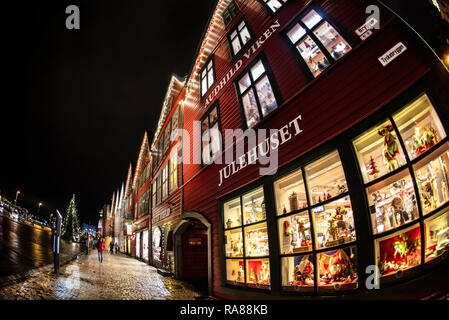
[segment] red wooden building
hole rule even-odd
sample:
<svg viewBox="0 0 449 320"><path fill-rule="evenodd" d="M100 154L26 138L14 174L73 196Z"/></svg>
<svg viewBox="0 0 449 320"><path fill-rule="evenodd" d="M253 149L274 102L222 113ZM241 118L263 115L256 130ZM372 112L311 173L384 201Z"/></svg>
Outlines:
<svg viewBox="0 0 449 320"><path fill-rule="evenodd" d="M449 99L447 70L415 33L379 4L367 12L368 1L219 0L201 40L191 73L185 84L185 92L163 109L164 118L169 119L179 105L183 128L181 180L182 211L173 234L177 277L193 278L202 273L209 286L209 292L217 297L265 298L332 295L388 295L401 283L402 293L412 281L429 274L430 269L436 276L443 263L447 267L449 232L449 142ZM448 287L447 278L435 277L426 280L423 290L405 290L409 296L423 297ZM364 284L370 274L365 272L372 265L380 267L381 290L370 291ZM155 162L154 176L158 182L169 151ZM158 144L169 120L162 120L151 150L161 150ZM153 230L156 223L155 217L169 208L163 204L153 208ZM241 133L250 128L256 133L256 144ZM234 149L243 142L244 148L241 153ZM271 175L259 170L271 166ZM232 155L232 161L225 161L226 154Z"/></svg>

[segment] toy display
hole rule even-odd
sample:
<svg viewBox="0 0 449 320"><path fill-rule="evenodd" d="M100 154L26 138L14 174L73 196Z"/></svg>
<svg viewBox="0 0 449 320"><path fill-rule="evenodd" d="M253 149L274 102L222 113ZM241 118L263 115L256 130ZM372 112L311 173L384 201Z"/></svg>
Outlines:
<svg viewBox="0 0 449 320"><path fill-rule="evenodd" d="M285 258L282 259L282 281L283 289L287 291L292 291L309 292L313 291L314 281L314 262L312 255L304 255L306 256L301 256Z"/></svg>
<svg viewBox="0 0 449 320"><path fill-rule="evenodd" d="M383 181L367 189L369 200L373 229L375 233L381 233L398 227L406 223L408 223L418 218L418 214L415 194L413 184L409 175L404 178L398 180L394 177L388 181ZM393 183L386 184L391 181Z"/></svg>
<svg viewBox="0 0 449 320"><path fill-rule="evenodd" d="M261 221L266 220L266 214L264 208L264 202L263 189L259 189L250 194L243 197L244 221L245 224L252 224Z"/></svg>
<svg viewBox="0 0 449 320"><path fill-rule="evenodd" d="M424 214L430 213L441 206L449 200L449 196L447 187L448 185L448 173L446 164L449 160L447 152L443 152L445 153L429 162L415 171L418 186L421 198L422 209Z"/></svg>
<svg viewBox="0 0 449 320"><path fill-rule="evenodd" d="M426 152L434 146L440 141L438 134L435 129L431 126L425 127L421 126L420 127L416 121L415 126L415 132L412 139L413 143L412 144L412 151L415 157L417 157Z"/></svg>
<svg viewBox="0 0 449 320"><path fill-rule="evenodd" d="M245 235L246 255L251 257L264 256L268 256L269 254L268 236L266 223L262 223L257 225L253 227L247 228L245 230Z"/></svg>
<svg viewBox="0 0 449 320"><path fill-rule="evenodd" d="M449 213L447 210L445 213L441 214L435 218L429 220L425 222L425 243L426 247L425 256L426 262L434 259L440 256L449 251Z"/></svg>
<svg viewBox="0 0 449 320"><path fill-rule="evenodd" d="M251 286L259 288L266 288L270 286L270 274L269 259L263 259L261 260L247 260L247 283L251 288Z"/></svg>
<svg viewBox="0 0 449 320"><path fill-rule="evenodd" d="M244 283L245 279L244 263L243 260L228 259L226 262L227 276L227 281L231 283L232 284L236 284L238 285Z"/></svg>
<svg viewBox="0 0 449 320"><path fill-rule="evenodd" d="M418 266L421 262L421 249L420 228L418 227L406 232L382 240L376 240L376 251L377 261L380 271L382 277L387 276L395 273L401 270L403 271Z"/></svg>
<svg viewBox="0 0 449 320"><path fill-rule="evenodd" d="M301 213L297 215L291 216L284 219L280 220L283 230L280 234L280 239L281 253L284 254L299 253L313 250L312 249L312 243L310 223L308 213L307 211Z"/></svg>
<svg viewBox="0 0 449 320"><path fill-rule="evenodd" d="M280 179L276 181L274 185L276 194L276 202L278 215L282 215L290 213L307 207L307 202L305 189L303 180L301 170L300 170L286 177Z"/></svg>
<svg viewBox="0 0 449 320"><path fill-rule="evenodd" d="M241 229L240 228L236 230L226 231L225 234L225 240L226 256L229 257L243 257L243 242Z"/></svg>
<svg viewBox="0 0 449 320"><path fill-rule="evenodd" d="M320 254L318 258L319 274L319 280L318 284L320 288L320 291L349 290L357 288L357 279L358 281L356 262L356 247L347 248Z"/></svg>
<svg viewBox="0 0 449 320"><path fill-rule="evenodd" d="M353 213L350 204L349 197L342 202L340 201L331 203L323 207L314 210L316 228L315 229L318 248L332 247L357 240L354 226Z"/></svg>
<svg viewBox="0 0 449 320"><path fill-rule="evenodd" d="M400 154L399 149L399 145L396 138L394 134L394 129L391 124L380 130L379 129L378 134L384 138L384 147L382 153L383 153L384 163L386 167L389 172L393 171L399 168L400 164L398 158Z"/></svg>
<svg viewBox="0 0 449 320"><path fill-rule="evenodd" d="M240 198L239 198L232 200L224 204L224 217L225 229L229 229L241 226L241 211Z"/></svg>

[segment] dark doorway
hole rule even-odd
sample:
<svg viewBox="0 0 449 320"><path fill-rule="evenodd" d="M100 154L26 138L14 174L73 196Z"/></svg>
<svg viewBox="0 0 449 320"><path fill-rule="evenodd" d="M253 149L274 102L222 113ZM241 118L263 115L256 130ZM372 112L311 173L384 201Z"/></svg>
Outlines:
<svg viewBox="0 0 449 320"><path fill-rule="evenodd" d="M208 292L208 231L207 227L197 220L191 220L181 236L181 261L180 278L193 284L198 289L206 295Z"/></svg>

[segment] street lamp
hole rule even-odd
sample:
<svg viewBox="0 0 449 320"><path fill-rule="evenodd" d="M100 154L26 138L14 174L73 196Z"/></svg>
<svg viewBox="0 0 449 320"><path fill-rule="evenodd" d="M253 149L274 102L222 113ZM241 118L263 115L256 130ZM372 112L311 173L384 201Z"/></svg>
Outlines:
<svg viewBox="0 0 449 320"><path fill-rule="evenodd" d="M40 218L39 215L40 207L44 204L41 202L39 202L38 205L37 218L39 219Z"/></svg>
<svg viewBox="0 0 449 320"><path fill-rule="evenodd" d="M18 190L16 191L16 195L14 204L13 215L17 207L17 204L18 196L21 192L22 191Z"/></svg>

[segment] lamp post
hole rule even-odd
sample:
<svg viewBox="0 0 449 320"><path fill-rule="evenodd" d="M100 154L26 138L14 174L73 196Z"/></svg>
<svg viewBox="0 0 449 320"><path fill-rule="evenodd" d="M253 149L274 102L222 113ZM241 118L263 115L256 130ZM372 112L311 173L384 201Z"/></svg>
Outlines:
<svg viewBox="0 0 449 320"><path fill-rule="evenodd" d="M17 204L18 196L21 192L22 191L18 190L17 189L16 194L14 205L13 214L17 207Z"/></svg>
<svg viewBox="0 0 449 320"><path fill-rule="evenodd" d="M39 213L40 211L40 207L44 204L42 202L38 202L38 203L37 218L40 219Z"/></svg>

